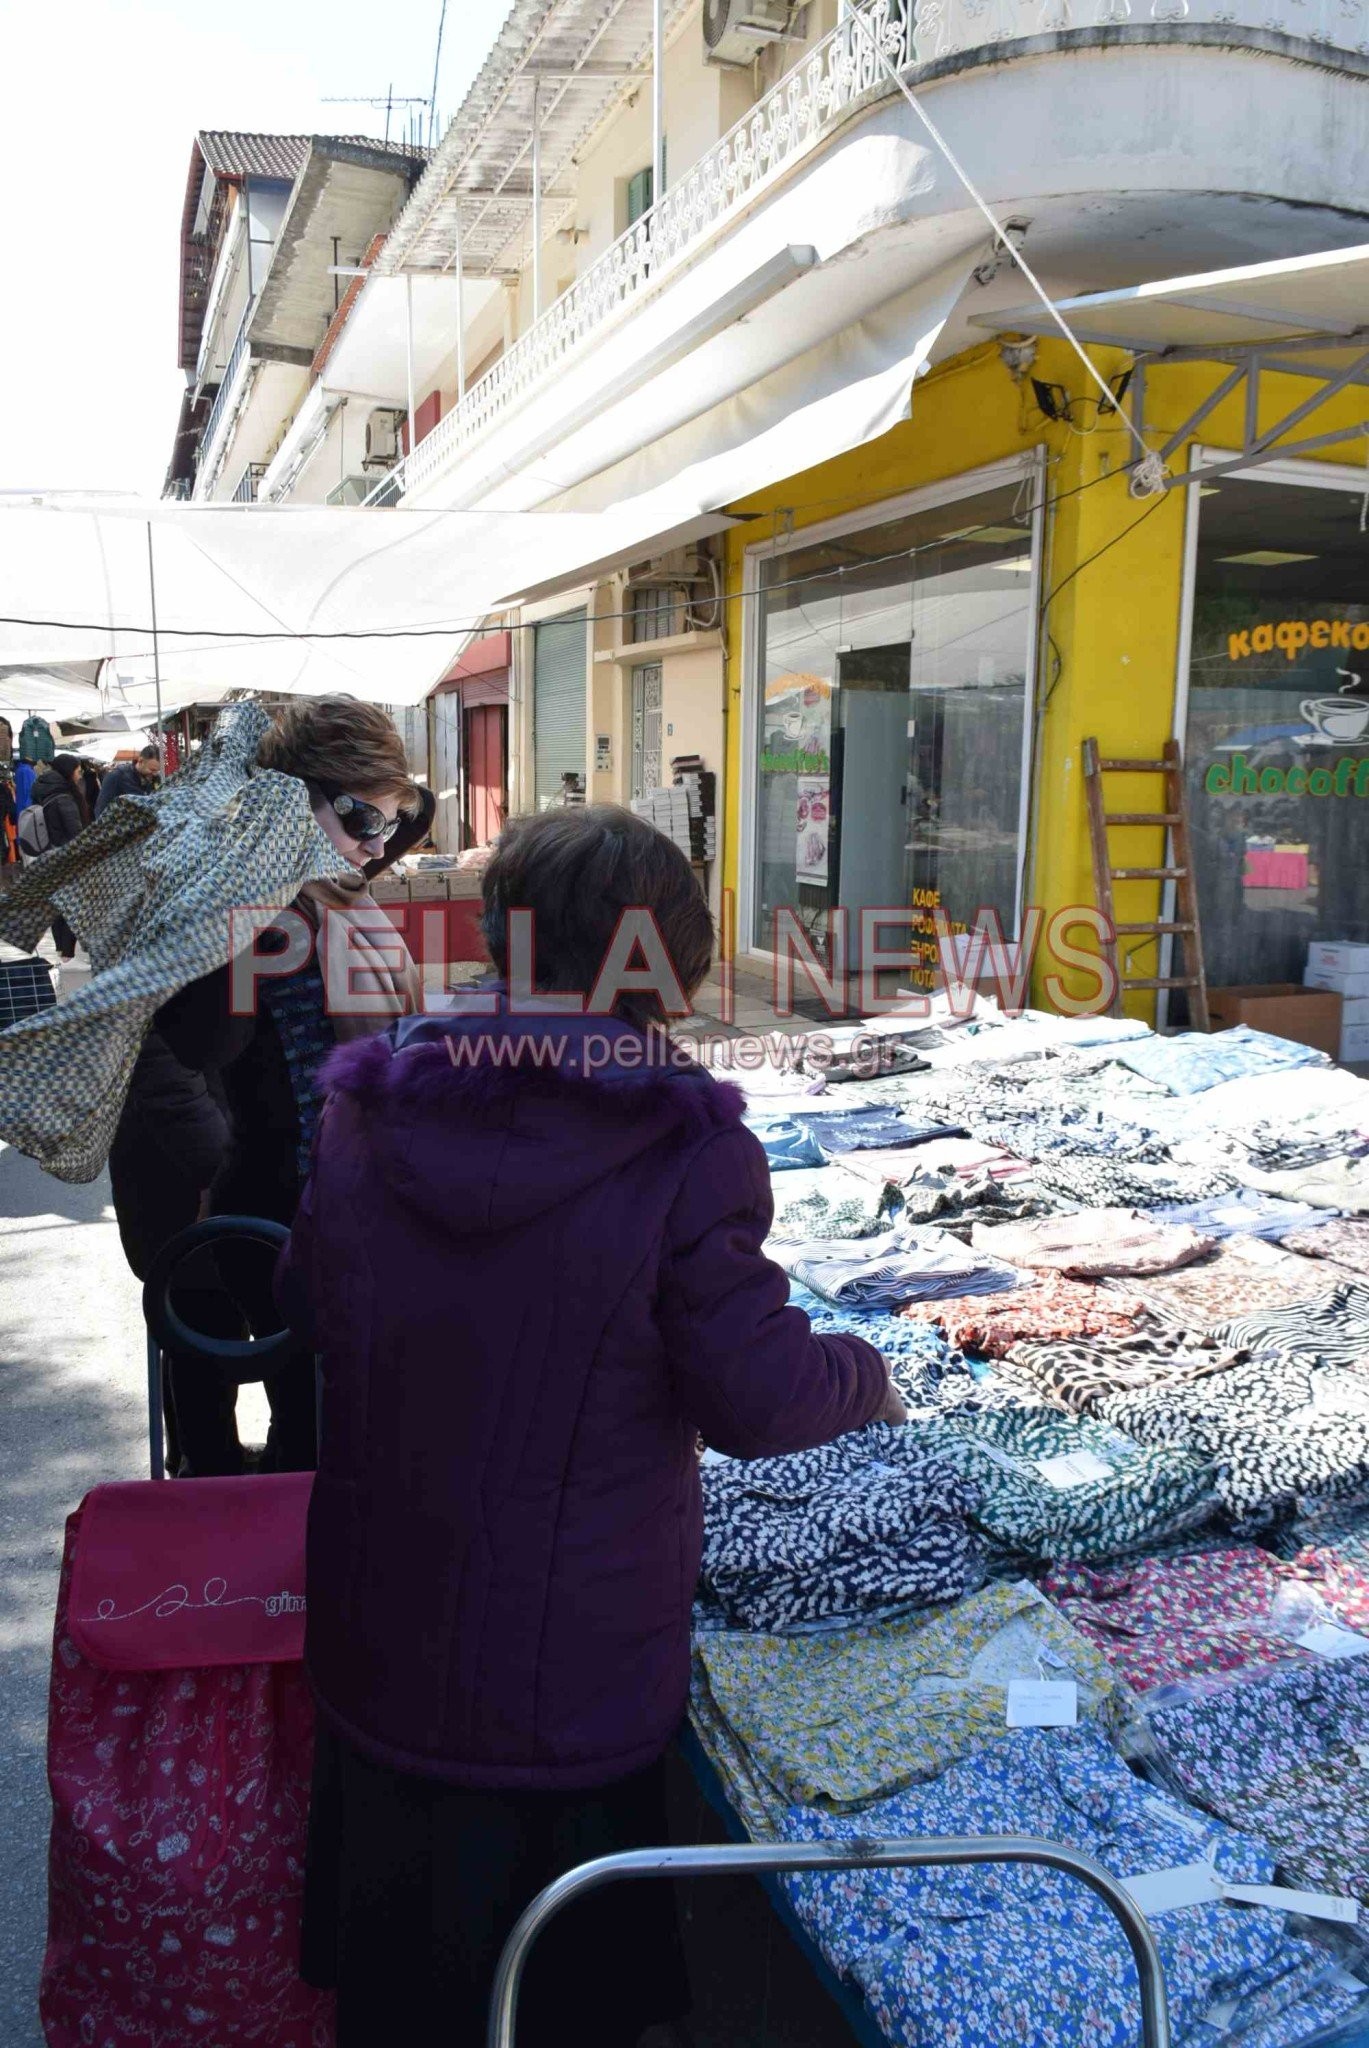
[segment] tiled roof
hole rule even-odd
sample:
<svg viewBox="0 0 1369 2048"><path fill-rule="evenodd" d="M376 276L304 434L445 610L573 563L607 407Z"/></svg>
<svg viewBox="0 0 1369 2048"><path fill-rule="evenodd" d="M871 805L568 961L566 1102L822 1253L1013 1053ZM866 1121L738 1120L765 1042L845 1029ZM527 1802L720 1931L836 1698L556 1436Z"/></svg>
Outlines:
<svg viewBox="0 0 1369 2048"><path fill-rule="evenodd" d="M279 135L250 132L200 130L196 138L206 166L215 174L230 178L255 177L294 181L314 143L346 143L405 161L427 154L404 145L384 143L373 137L356 135L340 136Z"/></svg>

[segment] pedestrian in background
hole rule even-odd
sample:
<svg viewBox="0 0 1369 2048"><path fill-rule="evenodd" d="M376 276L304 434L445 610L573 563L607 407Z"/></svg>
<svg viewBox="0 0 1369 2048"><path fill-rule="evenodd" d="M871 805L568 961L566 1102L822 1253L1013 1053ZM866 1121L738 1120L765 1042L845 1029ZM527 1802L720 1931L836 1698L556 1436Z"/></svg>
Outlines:
<svg viewBox="0 0 1369 2048"><path fill-rule="evenodd" d="M63 752L36 770L29 803L42 809L48 849L60 847L75 839L89 821L79 780L81 764L75 756ZM76 957L77 937L64 917L57 915L50 929L61 959L70 962Z"/></svg>
<svg viewBox="0 0 1369 2048"><path fill-rule="evenodd" d="M316 1076L341 1039L382 1031L395 1013L421 1002L421 984L410 960L394 975L371 953L372 970L394 1003L390 1015L331 1013L316 948L295 971L261 978L250 1014L236 1014L228 966L192 982L157 1013L156 1028L175 1059L193 1074L217 1077L227 1117L227 1148L210 1197L210 1213L265 1217L288 1225L296 1208L317 1118ZM305 781L320 828L352 865L350 883L310 883L293 906L317 936L326 914L351 923L351 934L364 949L366 921L382 915L369 893L369 880L427 834L435 799L412 782L400 734L384 710L348 697L295 700L282 711L260 747L259 764ZM243 1458L235 1421L236 1386L195 1371L179 1376L173 1359L172 1385L186 1467L194 1475L240 1471ZM276 1470L308 1469L315 1458L315 1408L312 1360L302 1356L265 1380L272 1416L266 1462ZM282 1327L269 1284L251 1253L222 1254L218 1262L248 1329L259 1339ZM259 937L259 951L287 944L283 931ZM242 1334L240 1324L216 1334Z"/></svg>
<svg viewBox="0 0 1369 2048"><path fill-rule="evenodd" d="M106 808L119 797L146 793L157 786L160 778L160 758L158 748L150 744L141 749L135 761L117 761L103 779L95 805L94 817L99 818Z"/></svg>
<svg viewBox="0 0 1369 2048"><path fill-rule="evenodd" d="M306 1895L304 1975L338 1991L338 2048L369 2048L386 2039L482 2044L494 1963L517 1916L541 1887L579 1861L666 1840L665 1753L685 1714L702 1524L697 1438L740 1458L799 1451L880 1417L904 1419L880 1353L856 1336L815 1334L762 1247L773 1217L765 1152L742 1122L743 1098L672 1048L655 995L623 995L612 1015L581 1015L547 1000L513 1014L500 989L343 1050L334 1059L309 1182L277 1275L278 1298L322 1371L321 1449L308 1526L306 1659L320 1710ZM592 989L624 911L650 911L687 995L710 967L712 921L685 855L627 811L560 807L506 827L483 878L485 933L497 971L507 974L511 910L532 912L539 988L548 994ZM595 2048L634 2048L644 2030L680 2021L689 2004L669 1888L654 1881L583 1901L561 1916L533 1952L518 2036L530 2048L565 2040L567 2014L591 2014Z"/></svg>

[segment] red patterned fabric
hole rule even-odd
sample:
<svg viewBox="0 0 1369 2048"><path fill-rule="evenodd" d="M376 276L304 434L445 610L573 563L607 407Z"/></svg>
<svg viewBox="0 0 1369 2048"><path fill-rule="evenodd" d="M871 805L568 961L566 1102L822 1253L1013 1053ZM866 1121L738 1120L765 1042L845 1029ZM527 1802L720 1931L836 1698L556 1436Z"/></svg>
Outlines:
<svg viewBox="0 0 1369 2048"><path fill-rule="evenodd" d="M81 1511L69 1518L58 1604L50 1698L48 1765L54 1811L49 1864L49 1926L39 2005L48 2048L191 2048L329 2048L334 2038L331 1997L308 1988L296 1974L313 1733L313 1705L300 1664L278 1662L148 1671L101 1669L78 1650L67 1625L72 1569L82 1530Z"/></svg>

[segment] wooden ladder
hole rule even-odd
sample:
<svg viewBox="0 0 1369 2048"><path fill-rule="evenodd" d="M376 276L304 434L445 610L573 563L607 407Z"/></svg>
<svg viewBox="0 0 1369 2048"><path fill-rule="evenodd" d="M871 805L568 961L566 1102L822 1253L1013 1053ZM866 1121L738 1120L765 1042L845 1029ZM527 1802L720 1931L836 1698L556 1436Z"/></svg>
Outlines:
<svg viewBox="0 0 1369 2048"><path fill-rule="evenodd" d="M1097 903L1114 936L1101 947L1117 973L1116 992L1111 1008L1114 1015L1121 1015L1121 997L1126 990L1184 989L1188 992L1190 1028L1207 1032L1211 1028L1203 963L1202 940L1193 871L1186 790L1179 744L1171 738L1164 743L1162 759L1101 758L1095 738L1083 742L1083 762ZM1183 975L1130 977L1124 974L1116 940L1133 935L1181 937L1184 964L1191 970ZM1173 882L1176 918L1145 922L1116 922L1113 883L1138 880ZM1164 808L1156 812L1108 812L1105 807L1103 776L1114 773L1130 775L1153 774L1163 776ZM1114 866L1109 843L1109 829L1146 826L1165 828L1166 848L1163 865L1156 867Z"/></svg>

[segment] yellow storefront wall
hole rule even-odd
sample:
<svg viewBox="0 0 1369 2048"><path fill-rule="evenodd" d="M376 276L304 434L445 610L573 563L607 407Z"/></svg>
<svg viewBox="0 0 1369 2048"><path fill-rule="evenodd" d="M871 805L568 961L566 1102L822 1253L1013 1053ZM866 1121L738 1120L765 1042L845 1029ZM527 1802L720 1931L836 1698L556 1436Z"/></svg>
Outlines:
<svg viewBox="0 0 1369 2048"><path fill-rule="evenodd" d="M1063 910L1094 903L1081 759L1082 741L1094 735L1106 755L1153 757L1172 732L1182 600L1186 490L1137 501L1122 470L1133 444L1115 415L1101 418L1080 362L1064 343L1042 342L1031 374L1065 388L1083 429L1042 420L1030 385L1014 382L992 342L941 365L916 386L911 417L883 437L727 508L750 517L727 534L728 648L723 887L738 888L741 824L745 550L757 543L1037 449L1044 449L1046 509L1026 900L1045 911L1045 926ZM1169 439L1227 373L1226 365L1186 363L1148 369L1146 432L1152 448ZM1033 964L1032 999L1046 1007L1090 998L1099 986L1092 972L1074 965L1043 937ZM1240 450L1244 433L1244 388L1240 387L1202 420L1202 444ZM1267 373L1261 382L1261 432L1310 396L1313 380ZM1360 426L1364 396L1352 390L1336 394L1295 428L1295 437ZM1159 883L1118 884L1115 905L1120 922L1158 917ZM1158 865L1162 833L1135 827L1114 837L1121 865ZM1158 809L1158 779L1109 781L1110 809ZM1131 360L1124 352L1098 348L1089 353L1106 378L1117 378ZM1072 936L1057 920L1056 939L1090 953L1095 942L1083 927ZM1128 1011L1151 1019L1154 998L1137 992L1125 999ZM1127 971L1140 976L1158 973L1153 950L1139 953ZM1320 452L1331 463L1356 458L1354 441ZM1175 472L1189 465L1181 448L1170 461Z"/></svg>

